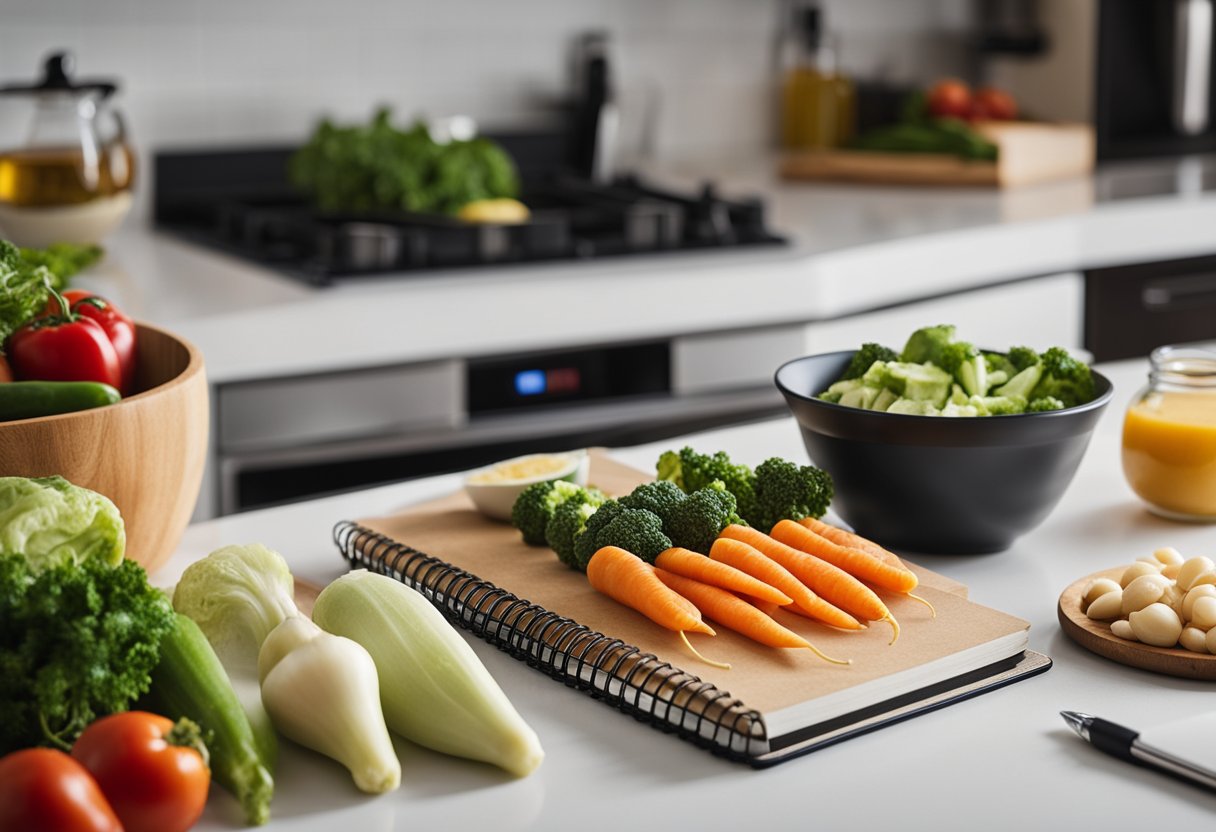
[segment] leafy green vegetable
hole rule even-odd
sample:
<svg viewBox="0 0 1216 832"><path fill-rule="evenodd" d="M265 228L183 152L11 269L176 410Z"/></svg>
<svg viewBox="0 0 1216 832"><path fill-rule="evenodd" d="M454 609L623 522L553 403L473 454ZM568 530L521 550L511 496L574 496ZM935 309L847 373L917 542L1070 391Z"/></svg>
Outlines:
<svg viewBox="0 0 1216 832"><path fill-rule="evenodd" d="M434 141L421 121L404 131L391 125L389 109L380 109L367 125L339 126L323 119L309 140L289 161L289 174L293 184L312 197L320 208L331 211L397 210L452 213L473 200L517 196L519 180L513 161L499 145L483 137L440 144Z"/></svg>
<svg viewBox="0 0 1216 832"><path fill-rule="evenodd" d="M0 556L0 754L32 745L54 745L66 749L95 717L124 710L151 685L150 673L158 662L160 640L173 626L173 612L166 597L148 584L144 570L131 560L112 568L99 558L48 564L40 572L21 554Z"/></svg>
<svg viewBox="0 0 1216 832"><path fill-rule="evenodd" d="M256 669L258 652L267 635L282 621L298 612L294 599L294 580L282 556L260 544L230 545L217 550L186 568L174 591L173 608L197 622L225 666L230 669Z"/></svg>
<svg viewBox="0 0 1216 832"><path fill-rule="evenodd" d="M100 246L61 242L52 244L44 249L28 248L20 248L20 256L29 268L45 267L53 275L53 287L58 290L65 288L72 277L97 262L105 252Z"/></svg>
<svg viewBox="0 0 1216 832"><path fill-rule="evenodd" d="M11 334L43 309L49 296L49 287L59 291L66 286L69 278L101 257L101 247L64 243L54 244L45 249L19 248L7 240L0 240L0 349Z"/></svg>
<svg viewBox="0 0 1216 832"><path fill-rule="evenodd" d="M43 309L49 295L49 287L54 284L54 275L43 266L30 266L21 256L19 249L8 241L0 240L0 347L14 331Z"/></svg>
<svg viewBox="0 0 1216 832"><path fill-rule="evenodd" d="M853 149L884 152L949 154L970 160L990 161L997 159L998 147L959 119L933 117L887 125L872 129L856 137L850 145Z"/></svg>
<svg viewBox="0 0 1216 832"><path fill-rule="evenodd" d="M35 571L58 561L76 563L97 559L108 566L116 566L123 558L126 538L123 521L115 505L104 495L76 486L59 476L42 478L0 477L0 553L23 554Z"/></svg>

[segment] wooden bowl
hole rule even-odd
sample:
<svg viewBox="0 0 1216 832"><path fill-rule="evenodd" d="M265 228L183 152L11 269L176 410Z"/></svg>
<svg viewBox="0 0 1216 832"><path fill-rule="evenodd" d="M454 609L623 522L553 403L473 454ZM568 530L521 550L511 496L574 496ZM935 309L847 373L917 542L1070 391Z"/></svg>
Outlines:
<svg viewBox="0 0 1216 832"><path fill-rule="evenodd" d="M201 353L189 343L165 331L145 324L137 324L137 366L135 388L138 392L113 405L79 412L0 423L0 475L34 477L60 475L73 483L105 494L117 505L125 522L127 537L126 555L152 573L171 557L192 514L198 496L207 453L209 422L208 390Z"/></svg>

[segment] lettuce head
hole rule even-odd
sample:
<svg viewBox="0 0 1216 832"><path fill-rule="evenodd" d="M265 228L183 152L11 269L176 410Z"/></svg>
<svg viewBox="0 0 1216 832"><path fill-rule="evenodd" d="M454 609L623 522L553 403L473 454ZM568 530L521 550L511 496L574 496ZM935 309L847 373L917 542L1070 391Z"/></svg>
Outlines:
<svg viewBox="0 0 1216 832"><path fill-rule="evenodd" d="M282 555L260 544L224 546L186 568L174 590L173 605L176 611L195 620L228 671L256 669L259 649L269 632L285 619L300 614L294 602L294 580Z"/></svg>
<svg viewBox="0 0 1216 832"><path fill-rule="evenodd" d="M126 540L124 523L117 508L111 500L96 492L77 486L58 476L41 478L0 477L0 554L20 554L25 556L33 571L37 572L49 565L66 562L80 563L95 558L113 567L122 562Z"/></svg>

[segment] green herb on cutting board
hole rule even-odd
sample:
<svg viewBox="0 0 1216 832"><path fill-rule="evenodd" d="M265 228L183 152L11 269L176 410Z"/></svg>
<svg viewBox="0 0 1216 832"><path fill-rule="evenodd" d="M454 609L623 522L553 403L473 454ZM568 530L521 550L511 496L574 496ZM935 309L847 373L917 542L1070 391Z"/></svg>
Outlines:
<svg viewBox="0 0 1216 832"><path fill-rule="evenodd" d="M463 205L477 200L513 197L518 193L518 176L512 159L497 143L482 137L439 144L421 121L405 130L392 126L388 109L380 109L368 124L339 126L328 120L321 121L307 143L289 160L290 180L324 211L401 210L415 212L456 213Z"/></svg>

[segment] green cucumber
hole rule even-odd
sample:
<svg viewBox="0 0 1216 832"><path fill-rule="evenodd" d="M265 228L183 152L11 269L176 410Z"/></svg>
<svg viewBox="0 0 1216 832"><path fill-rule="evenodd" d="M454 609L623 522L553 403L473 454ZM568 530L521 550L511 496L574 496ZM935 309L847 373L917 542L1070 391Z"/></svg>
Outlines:
<svg viewBox="0 0 1216 832"><path fill-rule="evenodd" d="M151 710L174 720L187 716L204 730L211 756L210 765L214 779L237 797L250 824L260 825L267 822L274 786L272 773L277 745L272 728L265 722L261 731L255 729L242 707L227 674L207 639L193 619L175 612L176 626L160 643L161 659L153 672L149 703Z"/></svg>
<svg viewBox="0 0 1216 832"><path fill-rule="evenodd" d="M78 411L117 403L122 398L117 390L109 385L97 382L18 381L0 384L0 421L7 421L45 416Z"/></svg>

